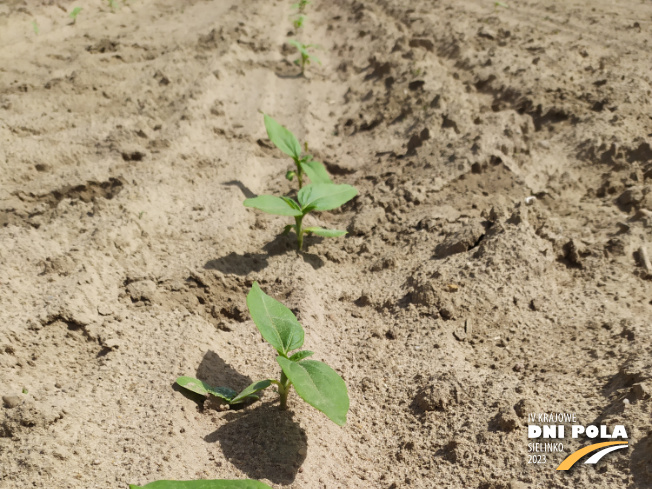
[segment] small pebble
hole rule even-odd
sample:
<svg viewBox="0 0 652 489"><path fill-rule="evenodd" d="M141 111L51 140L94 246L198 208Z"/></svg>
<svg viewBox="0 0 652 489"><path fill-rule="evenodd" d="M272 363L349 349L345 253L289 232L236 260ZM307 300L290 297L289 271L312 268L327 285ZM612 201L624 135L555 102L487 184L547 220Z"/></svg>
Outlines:
<svg viewBox="0 0 652 489"><path fill-rule="evenodd" d="M3 396L2 399L4 407L8 409L14 408L20 405L22 402L21 398L18 396Z"/></svg>

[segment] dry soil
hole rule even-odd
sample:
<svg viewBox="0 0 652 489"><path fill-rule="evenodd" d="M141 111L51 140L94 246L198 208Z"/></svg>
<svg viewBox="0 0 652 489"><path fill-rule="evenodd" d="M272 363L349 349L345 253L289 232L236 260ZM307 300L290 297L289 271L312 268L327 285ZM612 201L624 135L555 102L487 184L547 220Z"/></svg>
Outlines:
<svg viewBox="0 0 652 489"><path fill-rule="evenodd" d="M652 63L652 5L651 1L509 0L507 8L492 1L312 0L302 30L293 33L291 0L117 1L115 10L102 1L11 0L0 3L0 395L0 488L122 488L159 479L256 478L276 488L640 488L652 486L652 268ZM235 388L279 374L271 347L263 342L246 309L245 296L254 280L269 294L293 308L306 329L306 346L345 377L352 404L343 429L292 395L288 412L280 412L273 391L244 410L221 411L205 407L173 386L180 374ZM307 238L304 252L295 252L293 238L279 235L287 220L244 208L242 199L261 193L292 194L295 184L283 178L292 163L268 141L259 110L268 113L294 131L339 183L356 185L360 195L340 210L311 217L311 223L349 229L347 238ZM581 424L625 425L631 446L605 457L597 466L580 464L567 473L554 470L564 456L592 440L564 440L564 453L548 453L546 464L528 464L527 414L573 412ZM298 77L292 38L318 45L316 62ZM83 7L75 23L67 16L74 6Z"/></svg>

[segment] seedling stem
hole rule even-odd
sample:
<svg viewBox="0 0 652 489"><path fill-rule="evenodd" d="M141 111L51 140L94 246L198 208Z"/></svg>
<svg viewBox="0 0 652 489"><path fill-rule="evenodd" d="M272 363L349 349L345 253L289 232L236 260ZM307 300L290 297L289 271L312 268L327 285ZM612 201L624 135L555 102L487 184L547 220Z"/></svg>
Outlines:
<svg viewBox="0 0 652 489"><path fill-rule="evenodd" d="M302 222L303 216L298 216L294 218L296 223L295 226L295 231L297 235L297 241L298 249L302 251L303 239L304 231L302 227Z"/></svg>
<svg viewBox="0 0 652 489"><path fill-rule="evenodd" d="M303 185L303 171L299 161L298 160L294 160L297 168L297 172L296 173L299 189L301 189Z"/></svg>
<svg viewBox="0 0 652 489"><path fill-rule="evenodd" d="M291 388L291 384L289 380L283 371L281 373L281 378L278 389L279 394L280 398L280 410L287 410L287 398Z"/></svg>

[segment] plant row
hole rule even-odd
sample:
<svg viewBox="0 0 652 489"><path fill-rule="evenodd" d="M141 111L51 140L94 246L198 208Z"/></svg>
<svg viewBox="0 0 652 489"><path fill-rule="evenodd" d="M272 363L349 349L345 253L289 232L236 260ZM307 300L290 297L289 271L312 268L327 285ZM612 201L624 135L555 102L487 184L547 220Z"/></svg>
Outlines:
<svg viewBox="0 0 652 489"><path fill-rule="evenodd" d="M212 386L202 380L185 376L177 378L176 383L186 390L217 401L235 409L257 401L262 391L273 386L278 395L281 410L287 409L289 395L293 387L299 397L340 426L345 425L349 406L349 397L345 382L337 372L324 363L310 358L314 353L309 350L302 350L304 339L303 327L289 308L267 295L255 281L247 296L246 301L250 314L263 339L275 349L277 363L280 368L279 378L256 381L240 392L226 386ZM339 237L346 234L346 230L328 229L317 226L304 226L304 219L311 213L337 209L355 197L359 191L350 185L333 183L324 165L313 158L306 142L302 146L294 134L267 114L263 114L265 127L269 138L277 148L292 159L293 166L285 175L288 180L297 182L297 189L290 195L261 195L244 200L243 205L270 214L294 218L294 224L285 225L283 234L295 233L298 251L302 251L305 234L323 237ZM270 488L266 484L252 480L218 480L166 481L162 480L142 486L130 485L131 489L251 489ZM291 39L290 43L298 49L300 57L295 63L300 66L302 76L306 65L313 61L320 62L308 52L312 46ZM310 2L301 0L293 6L297 13L292 25L297 32L304 24L306 7Z"/></svg>

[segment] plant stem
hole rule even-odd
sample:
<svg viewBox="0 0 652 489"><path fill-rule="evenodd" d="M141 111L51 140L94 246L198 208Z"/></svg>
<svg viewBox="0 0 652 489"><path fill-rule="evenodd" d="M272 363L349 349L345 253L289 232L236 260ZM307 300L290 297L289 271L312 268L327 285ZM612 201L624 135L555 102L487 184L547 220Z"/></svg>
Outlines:
<svg viewBox="0 0 652 489"><path fill-rule="evenodd" d="M287 378L284 372L281 372L281 379L279 385L278 391L280 396L280 410L287 410L287 398L290 390L291 384Z"/></svg>
<svg viewBox="0 0 652 489"><path fill-rule="evenodd" d="M302 226L302 220L304 216L299 216L301 217L295 217L295 223L296 221L295 229L297 236L298 249L300 250L302 249L303 241L303 234L304 234Z"/></svg>
<svg viewBox="0 0 652 489"><path fill-rule="evenodd" d="M299 191L302 188L303 184L303 171L301 166L300 163L295 161L297 167L297 171L296 174L299 187Z"/></svg>

